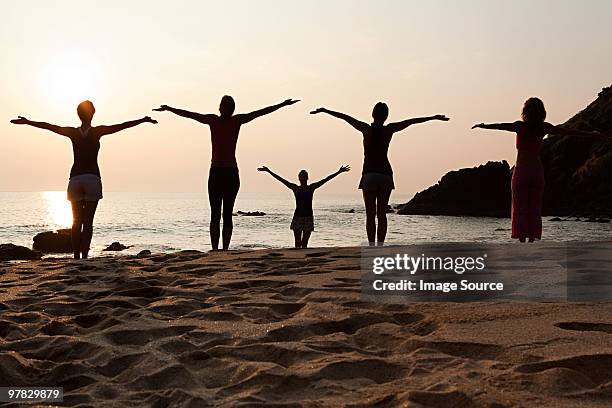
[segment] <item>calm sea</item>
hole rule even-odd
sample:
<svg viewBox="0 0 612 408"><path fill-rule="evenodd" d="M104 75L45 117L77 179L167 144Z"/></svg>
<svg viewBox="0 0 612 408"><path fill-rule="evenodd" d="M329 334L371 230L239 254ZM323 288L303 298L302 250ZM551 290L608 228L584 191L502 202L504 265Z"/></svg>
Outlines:
<svg viewBox="0 0 612 408"><path fill-rule="evenodd" d="M97 254L108 244L117 241L133 247L122 253L136 253L144 249L160 252L188 249L209 250L208 226L209 216L207 197L205 193L118 193L108 192L100 203L96 217L92 252ZM65 192L41 192L37 193L0 193L0 242L31 246L33 236L40 232L68 227L71 222L70 206L65 197ZM437 241L472 241L505 242L510 241L509 219L460 217L422 216L406 216L389 214L389 226L388 243L407 243ZM240 193L234 211L262 211L268 214L262 217L235 216L232 248L271 248L292 246L293 237L289 227L294 207L293 195L285 193L262 194ZM311 239L311 246L346 246L359 245L365 240L363 203L359 194L335 195L322 192L315 196L315 230ZM580 222L552 222L544 219L544 239L554 241L612 240L612 225ZM391 204L403 203L410 197L392 196Z"/></svg>

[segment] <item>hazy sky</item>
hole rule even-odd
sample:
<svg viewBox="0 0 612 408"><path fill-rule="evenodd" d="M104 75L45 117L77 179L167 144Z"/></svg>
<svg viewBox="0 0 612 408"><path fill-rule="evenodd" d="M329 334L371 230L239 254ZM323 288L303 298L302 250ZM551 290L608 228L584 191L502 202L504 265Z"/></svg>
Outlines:
<svg viewBox="0 0 612 408"><path fill-rule="evenodd" d="M514 160L514 142L512 134L468 130L476 122L517 120L523 100L532 95L543 97L552 123L562 122L592 101L602 87L612 84L612 1L305 1L110 1L100 2L66 1L3 1L0 28L0 191L65 190L72 159L70 140L44 131L8 123L17 115L64 125L77 125L76 104L85 97L94 101L98 110L93 124L110 124L149 115L159 119L159 125L145 125L103 138L100 163L105 191L204 191L210 159L210 135L207 127L168 113L150 112L161 103L202 112L216 112L221 95L234 95L238 113L253 110L292 97L303 101L243 127L237 152L243 191L282 191L282 186L255 168L264 164L293 180L304 167L315 180L337 169L340 164L350 164L354 170L325 186L331 192L356 191L362 162L361 136L346 124L325 115L309 116L309 110L322 105L369 121L372 105L379 100L389 103L391 120L442 113L452 117L450 122L433 122L411 127L394 137L390 152L398 193L413 193L434 183L448 170L480 164L489 160Z"/></svg>

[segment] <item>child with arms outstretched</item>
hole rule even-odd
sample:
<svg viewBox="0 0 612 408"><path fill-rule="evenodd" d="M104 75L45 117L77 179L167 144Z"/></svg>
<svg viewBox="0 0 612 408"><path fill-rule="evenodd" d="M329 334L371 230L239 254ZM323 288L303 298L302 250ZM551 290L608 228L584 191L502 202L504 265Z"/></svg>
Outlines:
<svg viewBox="0 0 612 408"><path fill-rule="evenodd" d="M299 185L292 183L273 172L268 167L264 166L257 169L260 171L267 172L286 186L293 191L296 202L296 207L290 229L294 231L295 244L295 248L306 248L312 231L314 231L314 222L312 204L314 191L341 173L350 171L350 166L341 166L339 170L319 181L314 183L308 184L308 171L302 170L298 173Z"/></svg>

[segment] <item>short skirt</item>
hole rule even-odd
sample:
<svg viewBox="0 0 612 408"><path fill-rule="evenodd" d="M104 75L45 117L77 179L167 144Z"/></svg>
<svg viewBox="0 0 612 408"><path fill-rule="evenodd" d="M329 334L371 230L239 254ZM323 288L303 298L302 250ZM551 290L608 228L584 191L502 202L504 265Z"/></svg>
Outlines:
<svg viewBox="0 0 612 408"><path fill-rule="evenodd" d="M359 185L359 189L366 191L376 192L389 191L394 190L394 181L392 175L385 174L379 173L370 172L362 174L362 176Z"/></svg>
<svg viewBox="0 0 612 408"><path fill-rule="evenodd" d="M314 231L314 218L310 216L311 217L302 217L294 216L291 224L290 229L296 231L301 231L310 232Z"/></svg>

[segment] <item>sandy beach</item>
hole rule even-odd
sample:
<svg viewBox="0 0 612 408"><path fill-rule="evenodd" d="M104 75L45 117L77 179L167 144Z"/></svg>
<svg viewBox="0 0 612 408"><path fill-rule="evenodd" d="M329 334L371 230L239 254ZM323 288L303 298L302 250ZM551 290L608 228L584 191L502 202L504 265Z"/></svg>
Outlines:
<svg viewBox="0 0 612 408"><path fill-rule="evenodd" d="M360 248L327 248L323 249L210 252L184 252L137 257L110 257L81 261L50 259L0 266L0 374L4 386L63 386L65 391L64 406L263 406L540 407L608 407L612 399L612 303L575 304L565 303L518 303L514 302L386 304L360 301Z"/></svg>

